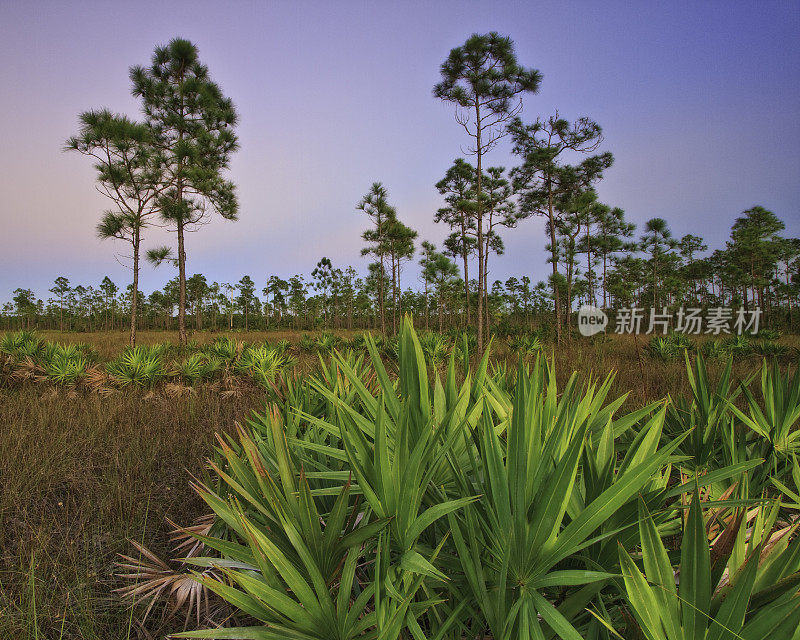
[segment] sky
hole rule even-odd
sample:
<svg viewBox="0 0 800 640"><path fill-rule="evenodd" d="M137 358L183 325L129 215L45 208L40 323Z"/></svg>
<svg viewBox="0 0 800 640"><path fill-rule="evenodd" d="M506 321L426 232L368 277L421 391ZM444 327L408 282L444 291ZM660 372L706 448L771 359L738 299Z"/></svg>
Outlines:
<svg viewBox="0 0 800 640"><path fill-rule="evenodd" d="M67 276L72 284L97 285L106 274L123 287L132 278L122 243L97 240L94 227L108 204L95 189L93 163L81 155L62 152L65 139L77 132L79 112L102 107L140 118L139 105L130 94L129 66L149 63L154 48L178 36L194 41L213 78L238 108L240 149L232 159L230 176L238 187L240 221L213 220L187 239L187 274L202 272L210 281L235 282L248 273L261 288L270 275L308 274L322 256L365 273L361 234L368 222L355 206L374 180L384 182L401 219L421 235L439 245L449 231L432 220L443 200L434 185L470 144L451 106L431 96L443 59L471 34L497 31L514 39L520 63L543 73L540 92L525 97L522 118L530 122L558 111L569 120L586 115L604 127L603 151L612 151L616 160L597 188L601 202L621 207L640 228L651 217L665 217L677 238L688 233L702 236L713 249L722 246L736 217L756 203L774 211L787 225L787 235L800 236L800 1L718 2L473 2L288 2L40 2L0 0L0 289L0 301L8 300L16 287L32 288L43 297L57 276ZM504 234L506 253L490 262L489 280L528 275L535 281L547 277L543 220L529 219ZM172 266L143 267L139 288L149 293L175 275ZM487 165L511 167L516 163L506 140L487 156ZM165 230L149 229L143 242L148 247L174 242ZM404 270L404 285L416 285L417 269Z"/></svg>

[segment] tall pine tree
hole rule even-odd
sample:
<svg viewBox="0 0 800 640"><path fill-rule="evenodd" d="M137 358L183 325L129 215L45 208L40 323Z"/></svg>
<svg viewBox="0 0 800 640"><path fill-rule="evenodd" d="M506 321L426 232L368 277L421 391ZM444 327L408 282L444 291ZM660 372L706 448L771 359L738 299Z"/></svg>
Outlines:
<svg viewBox="0 0 800 640"><path fill-rule="evenodd" d="M140 98L146 121L150 129L160 165L160 178L158 203L160 214L165 222L173 226L177 237L177 263L179 274L179 338L182 345L186 345L186 260L185 233L196 228L214 212L229 220L237 219L238 204L233 183L224 177L231 155L237 148L237 137L232 130L238 119L232 101L224 96L219 86L211 80L208 68L199 61L198 48L188 40L177 38L156 49L149 67L134 66L130 71L134 96Z"/></svg>
<svg viewBox="0 0 800 640"><path fill-rule="evenodd" d="M485 229L483 195L483 158L506 133L505 124L522 110L521 94L538 92L542 76L538 70L523 68L518 62L512 40L495 32L483 35L474 33L462 46L454 48L441 66L441 81L434 88L434 96L457 105L457 121L475 141L471 151L476 157L475 186L477 205L475 213L479 269L477 329L478 348L483 349L483 304L484 262L483 258Z"/></svg>

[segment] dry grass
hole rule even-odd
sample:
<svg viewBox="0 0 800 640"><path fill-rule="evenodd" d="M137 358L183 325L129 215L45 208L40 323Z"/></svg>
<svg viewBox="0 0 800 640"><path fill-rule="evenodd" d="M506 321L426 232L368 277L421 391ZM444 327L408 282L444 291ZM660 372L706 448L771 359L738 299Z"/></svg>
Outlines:
<svg viewBox="0 0 800 640"><path fill-rule="evenodd" d="M147 399L135 391L104 398L96 394L77 395L34 385L0 390L0 566L0 639L53 638L118 639L139 636L129 613L110 592L116 586L112 567L117 553L129 550L125 538L140 540L157 549L166 548L164 517L187 523L205 511L188 486L187 473L200 474L203 459L210 451L214 431L231 428L255 409L263 409L263 394L252 392L240 398L224 400L219 394L200 391L191 397L179 400L158 396Z"/></svg>
<svg viewBox="0 0 800 640"><path fill-rule="evenodd" d="M627 409L631 409L668 396L677 397L690 393L683 359L664 362L649 357L645 348L648 341L648 336L612 335L603 340L576 339L562 346L550 345L545 347L545 354L553 356L559 379L565 380L573 371L602 377L613 370L616 374L611 396L616 396L628 393ZM755 355L735 360L733 370L734 380L744 380L761 367L761 359ZM710 378L715 382L724 369L726 361L709 359L707 363ZM497 348L498 356L505 357L510 364L516 358L501 342ZM800 348L800 336L788 336L779 341L795 349ZM791 355L781 360L783 365L789 365L796 362L797 356ZM702 336L697 339L698 346L710 338Z"/></svg>
<svg viewBox="0 0 800 640"><path fill-rule="evenodd" d="M70 344L85 343L95 347L103 360L111 360L129 345L129 333L125 331L76 332L38 331L38 335L49 341ZM202 346L211 343L216 337L229 336L238 341L253 343L269 341L274 342L285 339L296 343L304 333L314 336L320 335L321 331L307 331L275 330L273 331L217 331L201 331L190 333L189 339ZM178 331L138 331L137 336L137 344L145 346L163 343L178 345ZM350 337L363 331L334 330L329 332L343 337Z"/></svg>
<svg viewBox="0 0 800 640"><path fill-rule="evenodd" d="M148 633L138 628L134 617L111 591L120 585L113 576L116 553L130 551L125 538L134 539L159 552L168 548L166 517L185 524L206 511L188 487L188 473L201 473L203 458L211 452L213 432L231 429L254 409L263 409L264 394L248 386L241 398L227 398L202 387L188 397L168 398L161 389L154 394L132 391L105 396L54 389L52 385L28 384L0 390L0 639L76 638L94 640L162 637L167 629L157 630L158 615L150 617ZM573 370L604 375L612 369L618 372L612 395L630 392L628 407L689 392L682 361L664 363L649 358L643 350L645 339L613 335L606 341L577 340L561 347L548 346L545 351L554 353L558 376L564 380ZM65 334L40 332L47 340L90 343L105 360L114 357L127 343L126 333ZM301 332L272 332L230 333L243 341L299 340ZM733 375L743 380L760 365L758 357L736 362ZM140 343L177 342L176 333L141 332ZM501 341L494 346L496 358L514 365L516 357ZM224 333L197 333L192 337L201 345ZM302 358L302 369L311 368L317 356L308 354ZM718 376L723 363L708 363L712 379ZM797 337L781 340L796 349Z"/></svg>

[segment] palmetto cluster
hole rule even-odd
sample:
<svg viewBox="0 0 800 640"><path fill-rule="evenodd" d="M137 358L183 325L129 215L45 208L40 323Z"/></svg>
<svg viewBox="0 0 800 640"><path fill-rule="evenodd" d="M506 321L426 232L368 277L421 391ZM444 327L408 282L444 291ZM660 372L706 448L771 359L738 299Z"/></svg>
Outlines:
<svg viewBox="0 0 800 640"><path fill-rule="evenodd" d="M774 341L780 336L776 332L766 331L763 336L759 334L757 340L745 335L734 335L723 338L708 340L699 344L689 336L681 333L672 333L665 336L655 336L650 339L646 347L646 351L652 358L666 362L681 359L686 351L691 352L698 351L708 359L720 359L727 360L732 358L741 359L750 356L755 356L767 358L778 358L790 355L792 350L786 345Z"/></svg>
<svg viewBox="0 0 800 640"><path fill-rule="evenodd" d="M92 347L82 344L62 344L46 342L30 331L19 332L6 334L0 342L0 356L3 360L3 368L6 379L21 381L29 380L50 382L60 385L73 385L87 377L96 366L98 355Z"/></svg>
<svg viewBox="0 0 800 640"><path fill-rule="evenodd" d="M355 638L454 640L482 637L496 639L643 637L651 639L791 637L800 622L800 542L797 538L800 472L795 456L800 381L765 365L760 399L745 389L746 408L733 404L740 389L730 382L730 367L717 387L710 386L702 359L687 365L693 395L672 409L664 400L627 413L620 411L626 397L609 398L614 376L582 384L576 374L559 386L552 365L544 358L518 366L514 376L500 367L489 373L487 352L475 369L457 367L453 348L443 377L431 365L409 321L400 332L396 373L387 370L375 341L364 339L370 357L334 354L318 374L300 378L276 377L274 403L231 436L220 439L207 478L194 484L214 515L209 532L186 531L204 550L185 556L171 574L176 582L190 577L227 606L225 627L184 632L180 637L339 640ZM139 580L164 579L142 570L132 576Z"/></svg>
<svg viewBox="0 0 800 640"><path fill-rule="evenodd" d="M0 355L3 359L2 380L44 382L105 392L117 389L151 388L160 383L168 383L173 391L189 389L199 383L220 381L239 384L248 380L261 386L270 388L278 372L293 368L296 360L289 352L290 346L288 342L249 344L222 337L203 347L194 344L182 349L166 343L125 348L119 355L108 362L100 363L97 351L87 345L50 343L43 340L34 332L23 331L4 335L0 343Z"/></svg>

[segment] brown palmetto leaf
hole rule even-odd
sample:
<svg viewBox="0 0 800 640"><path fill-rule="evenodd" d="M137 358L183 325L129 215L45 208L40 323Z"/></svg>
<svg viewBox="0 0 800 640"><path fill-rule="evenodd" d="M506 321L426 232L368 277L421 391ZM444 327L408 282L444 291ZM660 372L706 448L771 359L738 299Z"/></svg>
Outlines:
<svg viewBox="0 0 800 640"><path fill-rule="evenodd" d="M180 552L185 558L195 557L205 550L205 544L193 536L197 535L208 536L215 521L215 515L212 513L200 517L195 520L195 524L187 527L181 527L168 518L167 521L173 528L170 538L171 542L175 543L174 552Z"/></svg>
<svg viewBox="0 0 800 640"><path fill-rule="evenodd" d="M116 391L111 385L111 377L100 367L96 365L88 368L82 383L91 390L96 392L104 396L110 395Z"/></svg>
<svg viewBox="0 0 800 640"><path fill-rule="evenodd" d="M718 526L717 522L723 515L727 511L727 507L710 508L706 512L708 519L706 522L706 528L709 539L713 540L723 534L727 529L731 521L721 523ZM722 501L729 499L738 485L738 482L735 482L724 492L720 496L717 500Z"/></svg>
<svg viewBox="0 0 800 640"><path fill-rule="evenodd" d="M191 395L194 391L191 387L178 383L167 383L164 388L165 392L168 397L173 398Z"/></svg>
<svg viewBox="0 0 800 640"><path fill-rule="evenodd" d="M29 356L25 356L23 359L16 363L15 369L11 375L12 378L19 381L33 381L40 382L46 380L46 370Z"/></svg>
<svg viewBox="0 0 800 640"><path fill-rule="evenodd" d="M738 515L734 514L728 519L726 527L716 538L710 548L710 559L712 571L717 568L718 563L727 563L729 556L733 550L738 532L744 517L744 512L739 510Z"/></svg>
<svg viewBox="0 0 800 640"><path fill-rule="evenodd" d="M163 613L164 620L170 619L181 611L185 611L184 629L188 624L193 615L198 626L202 619L211 620L219 608L211 605L209 592L206 586L200 582L194 572L190 572L185 561L177 558L170 560L178 566L172 566L142 544L132 540L128 540L140 556L136 557L120 554L121 561L115 564L123 571L116 576L134 582L114 591L124 598L132 599L134 605L148 603L139 621L144 624L157 602L164 601L167 605ZM169 538L175 543L174 552L184 558L196 557L206 547L191 534L208 534L214 521L213 514L200 517L191 527L180 527L168 519L173 529ZM222 581L223 577L213 566L199 572L201 577Z"/></svg>

